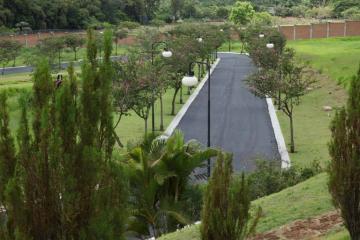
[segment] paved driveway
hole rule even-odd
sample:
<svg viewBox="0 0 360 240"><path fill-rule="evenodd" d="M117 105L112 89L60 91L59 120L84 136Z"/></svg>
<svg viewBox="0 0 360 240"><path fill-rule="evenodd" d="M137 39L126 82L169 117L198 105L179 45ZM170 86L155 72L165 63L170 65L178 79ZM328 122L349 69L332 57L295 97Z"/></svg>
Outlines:
<svg viewBox="0 0 360 240"><path fill-rule="evenodd" d="M212 75L211 84L211 146L218 147L234 154L234 169L237 171L248 171L253 170L257 159L279 159L279 155L275 138L265 99L261 99L253 95L246 87L244 79L255 69L249 57L243 55L229 54L219 54L221 60ZM207 140L207 85L206 83L178 125L178 129L183 131L187 140L196 139L206 146Z"/></svg>

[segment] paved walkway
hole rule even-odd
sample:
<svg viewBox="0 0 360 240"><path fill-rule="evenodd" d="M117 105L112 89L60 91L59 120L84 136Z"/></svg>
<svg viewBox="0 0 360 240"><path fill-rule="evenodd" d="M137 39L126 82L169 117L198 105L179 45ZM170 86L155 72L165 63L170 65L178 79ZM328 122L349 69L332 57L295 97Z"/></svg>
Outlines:
<svg viewBox="0 0 360 240"><path fill-rule="evenodd" d="M266 100L256 97L247 89L244 79L255 69L248 56L233 54L219 54L221 60L212 75L211 84L211 146L218 147L234 154L234 169L237 171L246 171L253 170L256 164L256 159L279 159L279 155L276 142L267 107ZM186 140L195 139L199 140L202 144L206 145L207 141L207 82L180 122L177 128L184 132Z"/></svg>

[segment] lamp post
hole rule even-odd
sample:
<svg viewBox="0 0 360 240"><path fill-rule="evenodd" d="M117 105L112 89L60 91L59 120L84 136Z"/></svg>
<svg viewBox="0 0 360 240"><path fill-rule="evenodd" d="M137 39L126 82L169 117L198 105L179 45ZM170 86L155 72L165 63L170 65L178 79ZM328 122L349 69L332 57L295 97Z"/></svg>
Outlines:
<svg viewBox="0 0 360 240"><path fill-rule="evenodd" d="M189 70L188 75L183 77L182 82L183 85L188 87L192 87L198 84L198 79L195 75L193 70L192 69L194 64L198 64L198 66L204 66L207 68L208 74L208 96L207 117L207 148L211 147L211 80L210 69L210 65L209 61L205 62L198 61L194 61L189 64ZM210 157L207 161L207 174L208 178L210 178L211 172L211 162Z"/></svg>
<svg viewBox="0 0 360 240"><path fill-rule="evenodd" d="M164 47L162 53L162 57L167 58L173 57L171 56L173 55L172 52L168 49L168 45L167 42L161 41L157 42L152 43L151 50L151 61L152 65L154 65L155 51L156 47L163 45ZM155 99L153 99L152 104L152 131L154 134L155 130L155 105ZM164 130L164 126L162 117L161 117L160 130L161 131L163 131ZM161 106L161 116L163 115L163 107ZM161 104L162 106L162 94L160 93Z"/></svg>

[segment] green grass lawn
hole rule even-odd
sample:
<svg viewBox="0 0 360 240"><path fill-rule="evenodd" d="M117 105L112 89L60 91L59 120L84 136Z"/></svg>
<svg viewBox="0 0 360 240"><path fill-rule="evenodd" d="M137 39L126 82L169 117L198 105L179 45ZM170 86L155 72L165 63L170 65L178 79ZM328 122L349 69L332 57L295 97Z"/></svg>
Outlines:
<svg viewBox="0 0 360 240"><path fill-rule="evenodd" d="M332 79L338 82L347 81L358 69L360 62L360 37L346 37L344 38L334 38L310 40L291 41L287 42L289 47L293 47L301 58L311 63L311 65L320 70L325 74L329 75Z"/></svg>
<svg viewBox="0 0 360 240"><path fill-rule="evenodd" d="M24 66L26 61L26 57L31 51L34 47L30 48L25 48L21 49L20 55L16 58L15 62L15 66ZM65 48L61 53L61 61L64 62L70 62L75 60L74 52L70 49L69 48ZM86 58L86 48L80 48L77 53L77 60ZM124 54L127 50L129 46L123 45L118 45L118 55ZM12 61L5 66L8 67L12 67L14 66L14 62ZM57 54L55 59L54 60L54 64L58 63L58 58ZM113 45L113 54L111 55L116 55L115 52L115 45Z"/></svg>
<svg viewBox="0 0 360 240"><path fill-rule="evenodd" d="M330 196L327 190L327 175L323 173L297 185L286 189L280 192L257 200L252 203L252 206L261 206L263 210L263 217L261 218L257 228L257 232L264 232L276 228L293 221L300 219L304 219L316 216L334 210L332 205ZM192 226L177 232L165 235L159 239L161 240L200 240L199 226Z"/></svg>

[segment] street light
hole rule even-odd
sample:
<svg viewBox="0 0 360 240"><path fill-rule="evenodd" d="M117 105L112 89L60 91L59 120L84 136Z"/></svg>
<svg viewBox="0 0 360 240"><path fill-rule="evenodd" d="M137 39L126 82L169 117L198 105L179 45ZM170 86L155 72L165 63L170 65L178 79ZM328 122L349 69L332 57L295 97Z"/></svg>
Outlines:
<svg viewBox="0 0 360 240"><path fill-rule="evenodd" d="M264 38L266 36L262 33L260 33L259 36L259 38Z"/></svg>
<svg viewBox="0 0 360 240"><path fill-rule="evenodd" d="M197 63L199 67L205 65L207 69L208 73L208 98L207 127L207 147L210 148L211 144L211 139L210 141L211 133L211 128L210 130L211 124L211 95L211 82L210 65L209 61L205 62L198 61L194 61L189 64L189 68L188 75L183 77L182 82L183 85L189 87L193 87L198 84L198 80L195 76L194 71L192 71L193 65ZM208 178L210 178L211 172L211 164L210 157L207 161L207 174Z"/></svg>
<svg viewBox="0 0 360 240"><path fill-rule="evenodd" d="M168 58L172 57L173 53L168 49L168 43L163 41L158 41L160 42L156 42L152 43L151 50L151 61L152 65L154 65L154 61L155 55L154 57L155 52L155 48L161 45L165 46L164 47L162 53L161 52L162 57L167 58ZM155 117L154 100L152 103L152 131L154 134L155 130ZM163 131L164 129L163 119L161 119L160 127L160 131Z"/></svg>
<svg viewBox="0 0 360 240"><path fill-rule="evenodd" d="M268 49L273 49L274 48L274 44L272 43L267 43L266 46Z"/></svg>
<svg viewBox="0 0 360 240"><path fill-rule="evenodd" d="M203 42L203 38L199 37L198 36L197 40L200 44L201 43Z"/></svg>

